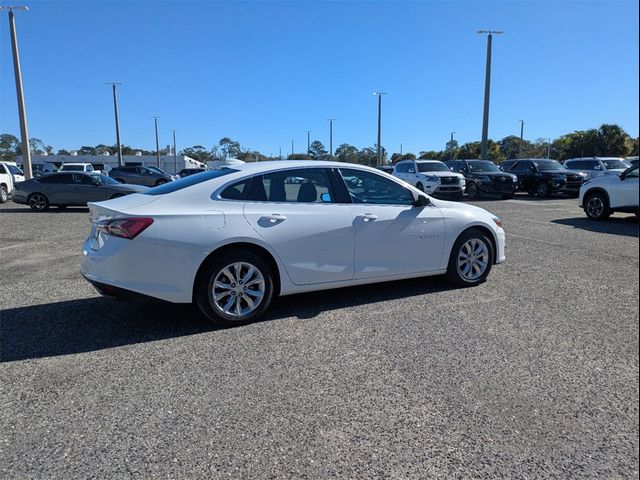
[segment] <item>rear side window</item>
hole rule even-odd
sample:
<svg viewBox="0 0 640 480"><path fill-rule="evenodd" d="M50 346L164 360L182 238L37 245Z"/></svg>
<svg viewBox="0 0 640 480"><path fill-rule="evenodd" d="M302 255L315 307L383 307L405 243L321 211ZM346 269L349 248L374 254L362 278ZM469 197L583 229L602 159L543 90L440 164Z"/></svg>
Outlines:
<svg viewBox="0 0 640 480"><path fill-rule="evenodd" d="M208 171L188 176L178 180L169 182L156 187L154 187L143 193L146 195L159 195L171 193L204 182L236 172L239 170L231 169Z"/></svg>
<svg viewBox="0 0 640 480"><path fill-rule="evenodd" d="M221 198L229 200L244 200L247 194L248 188L250 184L252 179L250 178L236 183L224 189L220 195Z"/></svg>
<svg viewBox="0 0 640 480"><path fill-rule="evenodd" d="M246 198L247 201L287 202L308 203L332 203L334 198L331 190L329 174L325 169L317 168L315 169L295 169L272 173L255 177L249 186Z"/></svg>
<svg viewBox="0 0 640 480"><path fill-rule="evenodd" d="M73 183L73 176L70 174L55 174L41 177L37 180L39 183L58 184L62 184Z"/></svg>

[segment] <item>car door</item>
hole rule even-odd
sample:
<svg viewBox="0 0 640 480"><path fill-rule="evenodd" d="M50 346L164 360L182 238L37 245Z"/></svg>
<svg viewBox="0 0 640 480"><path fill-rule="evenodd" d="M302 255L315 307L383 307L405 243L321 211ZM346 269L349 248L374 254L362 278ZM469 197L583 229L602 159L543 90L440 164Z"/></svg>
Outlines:
<svg viewBox="0 0 640 480"><path fill-rule="evenodd" d="M432 271L441 269L443 262L444 230L444 219L439 209L432 205L421 207L415 207L413 193L400 184L369 171L341 167L339 171L353 202L350 207L355 234L354 279L373 278Z"/></svg>
<svg viewBox="0 0 640 480"><path fill-rule="evenodd" d="M57 174L51 177L51 181L46 183L46 191L44 193L51 204L58 204L67 205L73 197L74 189L73 173L60 173L62 174Z"/></svg>
<svg viewBox="0 0 640 480"><path fill-rule="evenodd" d="M610 194L612 207L637 207L639 204L638 167L628 171L623 179L617 178L611 183L612 187Z"/></svg>
<svg viewBox="0 0 640 480"><path fill-rule="evenodd" d="M245 198L244 215L251 226L277 253L293 283L298 285L317 284L349 280L354 276L354 232L349 204L336 203L336 194L332 183L330 170L323 168L298 168L284 170L254 177Z"/></svg>

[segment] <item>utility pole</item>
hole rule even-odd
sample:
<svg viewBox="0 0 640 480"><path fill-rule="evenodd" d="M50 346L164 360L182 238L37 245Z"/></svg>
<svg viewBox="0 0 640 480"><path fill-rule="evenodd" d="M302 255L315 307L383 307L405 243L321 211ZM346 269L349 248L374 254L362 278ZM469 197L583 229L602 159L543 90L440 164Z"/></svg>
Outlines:
<svg viewBox="0 0 640 480"><path fill-rule="evenodd" d="M116 88L117 85L123 85L118 82L105 82L105 84L112 85L113 98L114 106L115 124L116 134L117 156L117 164L119 168L123 166L122 154L122 150L120 137L119 120L118 108Z"/></svg>
<svg viewBox="0 0 640 480"><path fill-rule="evenodd" d="M29 11L29 8L25 6L0 6L0 10L8 10L8 14L11 38L15 80L21 135L21 147L23 159L23 166L26 180L33 178L32 170L28 128L26 114L19 53L15 23L13 10Z"/></svg>
<svg viewBox="0 0 640 480"><path fill-rule="evenodd" d="M171 131L173 135L173 148L174 166L174 174L178 174L177 165L177 160L176 141L176 129L172 130Z"/></svg>
<svg viewBox="0 0 640 480"><path fill-rule="evenodd" d="M376 166L381 165L382 161L381 138L381 125L382 119L381 121L382 111L382 96L388 94L385 92L375 92L372 94L378 96L378 121L377 144L377 155Z"/></svg>
<svg viewBox="0 0 640 480"><path fill-rule="evenodd" d="M310 135L311 131L309 130L306 131L307 135L307 156L310 156Z"/></svg>
<svg viewBox="0 0 640 480"><path fill-rule="evenodd" d="M277 147L279 148L279 160L282 160L282 148L281 146Z"/></svg>
<svg viewBox="0 0 640 480"><path fill-rule="evenodd" d="M550 157L551 143L551 138L547 138L548 142L547 149L547 159L551 158Z"/></svg>
<svg viewBox="0 0 640 480"><path fill-rule="evenodd" d="M454 134L457 132L453 131L452 131L450 135L450 142L453 142L454 140Z"/></svg>
<svg viewBox="0 0 640 480"><path fill-rule="evenodd" d="M291 154L293 157L294 153L294 141L292 138L291 143Z"/></svg>
<svg viewBox="0 0 640 480"><path fill-rule="evenodd" d="M520 123L520 137L519 152L518 157L521 158L522 158L523 137L524 125L524 120L518 120Z"/></svg>
<svg viewBox="0 0 640 480"><path fill-rule="evenodd" d="M403 154L403 145L401 142L400 147L400 160L402 160Z"/></svg>
<svg viewBox="0 0 640 480"><path fill-rule="evenodd" d="M488 144L488 133L489 111L490 89L491 68L492 36L495 35L502 34L502 31L494 31L483 30L476 32L479 34L488 34L487 39L487 54L486 61L485 84L484 100L483 119L482 133L481 154L481 160L487 160Z"/></svg>
<svg viewBox="0 0 640 480"><path fill-rule="evenodd" d="M332 159L334 154L333 149L333 121L336 119L331 118L326 120L330 121L329 122L329 157Z"/></svg>
<svg viewBox="0 0 640 480"><path fill-rule="evenodd" d="M151 117L154 119L155 129L156 149L156 151L157 167L160 168L160 161L159 144L158 129L158 125L157 121L160 117Z"/></svg>

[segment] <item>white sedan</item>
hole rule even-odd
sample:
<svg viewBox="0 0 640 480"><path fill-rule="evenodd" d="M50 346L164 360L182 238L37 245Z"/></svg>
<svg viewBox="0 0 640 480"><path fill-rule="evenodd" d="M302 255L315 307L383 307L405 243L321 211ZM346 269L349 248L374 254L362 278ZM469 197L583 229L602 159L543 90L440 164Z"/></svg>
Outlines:
<svg viewBox="0 0 640 480"><path fill-rule="evenodd" d="M277 161L244 164L197 174L136 194L98 203L90 203L92 230L84 245L80 272L102 294L113 296L139 294L177 303L196 303L204 314L217 324L228 325L251 322L265 313L275 296L416 277L446 274L449 280L460 286L473 286L485 281L493 265L505 261L505 234L497 217L478 207L433 199L402 181L372 168L345 163L314 161ZM292 178L300 179L299 183L288 182Z"/></svg>

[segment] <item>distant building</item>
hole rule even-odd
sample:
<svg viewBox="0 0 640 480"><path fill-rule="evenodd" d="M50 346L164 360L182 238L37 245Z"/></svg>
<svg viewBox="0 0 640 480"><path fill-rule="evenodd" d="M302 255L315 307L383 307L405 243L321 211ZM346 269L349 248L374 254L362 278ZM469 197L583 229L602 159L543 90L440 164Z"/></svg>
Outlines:
<svg viewBox="0 0 640 480"><path fill-rule="evenodd" d="M36 155L32 156L32 164L53 164L58 168L64 163L90 163L97 170L103 170L107 171L117 166L117 156L113 155L71 155ZM183 155L176 156L174 161L174 155L161 155L159 168L166 172L171 174L176 173L185 168L206 168L205 164L187 156ZM157 166L157 159L155 155L123 155L122 159L125 166ZM19 166L23 163L21 155L15 160Z"/></svg>

